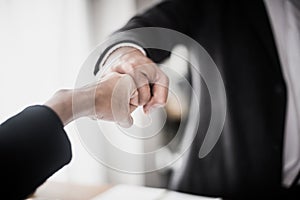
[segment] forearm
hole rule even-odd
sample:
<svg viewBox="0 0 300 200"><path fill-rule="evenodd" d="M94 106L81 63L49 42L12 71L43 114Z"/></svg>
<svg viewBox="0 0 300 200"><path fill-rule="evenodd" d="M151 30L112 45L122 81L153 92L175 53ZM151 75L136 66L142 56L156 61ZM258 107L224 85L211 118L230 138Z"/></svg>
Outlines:
<svg viewBox="0 0 300 200"><path fill-rule="evenodd" d="M128 23L122 28L118 31L124 31L129 30L134 28L149 27L158 27L172 29L183 33L187 33L188 29L188 23L187 22L191 20L191 13L189 8L193 8L198 0L186 0L188 1L180 0L165 0L160 3L147 10L146 12L137 15L130 19Z"/></svg>
<svg viewBox="0 0 300 200"><path fill-rule="evenodd" d="M0 171L0 193L4 199L22 199L34 191L34 189L42 183L55 172L68 163L71 159L71 145L63 128L63 125L57 115L52 110L45 106L31 106L5 122L0 127L0 158L1 162Z"/></svg>
<svg viewBox="0 0 300 200"><path fill-rule="evenodd" d="M83 87L72 90L60 90L50 99L44 104L46 106L53 110L61 120L64 126L72 121L82 117L89 117L93 119L98 119L110 121L114 121L122 126L128 127L132 125L132 119L130 115L133 110L130 109L133 105L134 109L137 105L134 104L136 97L135 93L136 91L136 86L132 78L128 75L116 73L113 73L106 76L102 77L100 81Z"/></svg>
<svg viewBox="0 0 300 200"><path fill-rule="evenodd" d="M142 35L133 30L138 28L151 27L165 28L175 30L185 34L189 36L189 23L191 20L191 13L189 8L194 6L198 0L191 0L187 2L182 0L168 0L162 2L143 13L136 16L129 20L127 24L123 27L114 33L110 39L103 45L104 49L101 50L100 56L95 66L94 74L96 74L102 66L101 65L106 59L105 54L106 56L110 49L119 44L124 43L132 43L137 45L141 47L145 50L148 57L156 63L159 63L166 59L170 54L170 52L159 49L147 48L156 44L168 44L169 49L178 44L173 40L165 35L160 34L160 31L156 31L156 33L152 34L153 32L148 36L155 40L155 43L150 42L145 40L146 34ZM130 30L131 30L129 34L125 34Z"/></svg>
<svg viewBox="0 0 300 200"><path fill-rule="evenodd" d="M60 90L50 99L43 105L47 106L53 110L59 117L64 125L65 126L66 125L73 120L72 107L72 91L70 90Z"/></svg>
<svg viewBox="0 0 300 200"><path fill-rule="evenodd" d="M58 116L61 120L64 126L65 126L72 121L73 121L81 117L87 116L91 116L95 114L95 111L93 111L93 108L95 108L95 100L96 84L93 88L93 86L89 87L85 87L78 89L71 90L64 89L66 90L60 90L54 94L52 98L47 101L44 105L52 109Z"/></svg>

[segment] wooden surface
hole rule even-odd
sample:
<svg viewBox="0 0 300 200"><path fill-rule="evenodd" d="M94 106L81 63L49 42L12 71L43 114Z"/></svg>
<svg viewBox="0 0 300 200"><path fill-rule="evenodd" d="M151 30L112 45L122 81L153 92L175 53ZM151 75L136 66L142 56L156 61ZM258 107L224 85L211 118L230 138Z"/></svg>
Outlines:
<svg viewBox="0 0 300 200"><path fill-rule="evenodd" d="M65 183L51 182L47 182L40 186L34 194L29 198L26 200L46 200L50 199L69 200L85 200L90 199L106 191L113 186L104 185L100 186L92 186L80 185Z"/></svg>

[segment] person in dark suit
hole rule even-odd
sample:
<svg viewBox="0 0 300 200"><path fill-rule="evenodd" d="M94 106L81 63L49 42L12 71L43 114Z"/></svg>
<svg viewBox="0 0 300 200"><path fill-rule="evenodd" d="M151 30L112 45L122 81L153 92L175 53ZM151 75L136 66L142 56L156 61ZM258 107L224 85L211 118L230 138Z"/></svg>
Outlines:
<svg viewBox="0 0 300 200"><path fill-rule="evenodd" d="M130 114L136 107L134 103L137 97L135 84L129 75L123 75L114 73L100 80L101 82L81 88L72 90L60 90L49 100L43 105L30 106L15 116L9 119L0 126L0 199L24 199L48 178L58 170L70 162L72 155L70 142L63 127L75 119L85 116L105 120L115 121L124 127L130 126L133 122ZM116 106L118 113L114 113L118 118L113 117L112 106ZM112 104L113 101L118 101L117 105ZM124 92L116 91L117 89ZM115 90L116 94L112 94ZM76 103L74 106L74 99Z"/></svg>
<svg viewBox="0 0 300 200"><path fill-rule="evenodd" d="M228 0L224 1L214 0L165 0L141 14L135 16L122 28L118 32L144 27L160 27L178 31L192 38L205 48L216 64L222 76L225 86L227 98L227 112L225 124L220 138L212 151L204 158L200 159L198 155L199 149L203 141L203 133L207 128L207 124L201 122L210 117L207 104L209 97L208 92L201 94L201 118L197 136L188 152L184 154L184 165L172 173L168 187L178 191L202 195L230 198L242 198L281 195L300 194L299 183L300 159L300 83L298 83L300 72L300 42L299 38L300 22L300 3L296 0ZM167 87L158 91L150 84L141 83L133 71L141 65L152 65L156 62L161 62L169 56L169 52L164 52L157 49L147 49L139 39L139 35L133 36L128 36L113 41L104 49L95 68L95 73L102 67L119 56L119 61L111 66L111 71L130 74L134 79L139 88L139 104L144 106L146 111L155 105L163 105L166 101ZM166 37L155 35L157 41L168 40L168 45L177 45ZM166 75L158 73L158 82L166 83ZM142 76L150 82L152 81L145 66Z"/></svg>

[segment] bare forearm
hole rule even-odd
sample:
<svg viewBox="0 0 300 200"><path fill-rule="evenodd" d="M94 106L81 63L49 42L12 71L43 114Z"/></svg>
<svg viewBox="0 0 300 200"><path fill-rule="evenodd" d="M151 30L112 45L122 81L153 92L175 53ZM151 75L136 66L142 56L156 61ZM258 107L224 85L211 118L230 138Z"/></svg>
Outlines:
<svg viewBox="0 0 300 200"><path fill-rule="evenodd" d="M59 117L63 123L65 125L66 125L73 120L72 103L72 90L59 90L54 96L45 103L45 105L51 108Z"/></svg>
<svg viewBox="0 0 300 200"><path fill-rule="evenodd" d="M132 102L137 102L136 87L132 78L128 75L124 75L116 73L113 73L102 78L100 82L81 88L72 90L60 90L50 99L44 104L53 110L59 117L65 126L72 121L82 117L90 117L94 119L98 118L103 120L114 121L121 125L121 126L128 127L132 125L132 120L130 113L138 106ZM115 115L112 113L114 108Z"/></svg>
<svg viewBox="0 0 300 200"><path fill-rule="evenodd" d="M71 122L72 121L81 117L94 115L96 111L94 111L96 97L99 98L95 93L96 91L96 86L90 86L92 87L88 87L77 89L71 90L60 90L53 95L53 97L46 102L45 105L49 107L56 112L56 113L60 118L64 125L64 126Z"/></svg>

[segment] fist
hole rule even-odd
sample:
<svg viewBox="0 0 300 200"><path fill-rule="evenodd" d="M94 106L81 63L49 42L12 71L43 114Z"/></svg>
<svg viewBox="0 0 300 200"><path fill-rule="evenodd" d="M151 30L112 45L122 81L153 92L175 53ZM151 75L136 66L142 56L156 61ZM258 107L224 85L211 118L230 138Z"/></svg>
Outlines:
<svg viewBox="0 0 300 200"><path fill-rule="evenodd" d="M106 62L110 65L109 67L108 74L115 72L122 74L127 74L133 79L138 91L138 99L137 104L144 107L144 112L148 113L151 108L160 107L165 105L167 100L168 94L169 80L167 76L157 67L155 63L138 50L134 48L130 47L121 47L115 51L111 54Z"/></svg>
<svg viewBox="0 0 300 200"><path fill-rule="evenodd" d="M130 114L135 110L138 105L138 94L136 86L134 80L129 75L125 74L114 73L110 73L102 78L100 83L95 86L95 106L96 118L99 119L111 121L114 121L121 126L126 128L131 126L133 124L133 120Z"/></svg>

